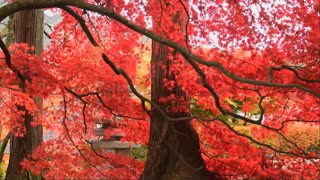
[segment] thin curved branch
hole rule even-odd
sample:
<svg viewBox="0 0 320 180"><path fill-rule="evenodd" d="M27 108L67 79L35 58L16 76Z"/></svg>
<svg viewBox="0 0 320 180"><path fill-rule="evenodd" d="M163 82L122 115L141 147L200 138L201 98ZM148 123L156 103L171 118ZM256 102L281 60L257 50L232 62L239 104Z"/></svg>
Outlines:
<svg viewBox="0 0 320 180"><path fill-rule="evenodd" d="M306 157L299 154L292 152L284 151L277 149L272 146L258 141L252 137L251 136L240 133L232 128L228 123L222 120L218 120L222 123L231 131L237 135L240 136L245 137L245 138L250 140L252 142L263 147L265 147L274 151L275 152L279 153L284 154L292 155L298 157ZM212 128L203 123L204 122L199 121L202 125L209 129L213 130ZM306 155L306 153L304 153L302 154ZM312 158L311 156L310 158Z"/></svg>
<svg viewBox="0 0 320 180"><path fill-rule="evenodd" d="M102 103L103 107L107 108L111 114L117 117L127 118L130 119L136 120L140 120L144 119L142 116L141 118L128 116L127 115L117 114L113 112L112 108L111 108L105 104L103 100L99 94L98 92L96 95L96 96L100 101Z"/></svg>
<svg viewBox="0 0 320 180"><path fill-rule="evenodd" d="M263 107L262 108L262 103L264 99L266 96L262 96L258 90L256 90L257 93L260 98L259 102L258 103L259 110L260 112L258 122L262 123L263 118L265 111Z"/></svg>
<svg viewBox="0 0 320 180"><path fill-rule="evenodd" d="M180 4L182 5L185 12L187 16L187 21L185 25L185 41L187 49L191 52L188 41L189 41L188 31L188 27L190 22L190 16L188 11L185 5L182 1L183 0L179 0Z"/></svg>
<svg viewBox="0 0 320 180"><path fill-rule="evenodd" d="M237 114L227 110L222 107L220 103L218 94L216 93L214 89L207 81L206 76L204 73L197 64L188 57L183 55L186 60L193 68L199 76L200 76L202 85L210 92L214 99L215 105L221 113L225 115L229 115L234 117L245 121L254 124L261 125L262 121L262 117L263 113L260 117L258 121L257 120L253 120L243 116ZM264 112L263 110L262 112Z"/></svg>
<svg viewBox="0 0 320 180"><path fill-rule="evenodd" d="M69 88L65 88L65 90L71 94L76 97L83 103L82 112L83 120L84 128L84 132L86 135L87 131L87 125L86 120L85 111L87 104L87 102L80 96L74 92L70 89Z"/></svg>
<svg viewBox="0 0 320 180"><path fill-rule="evenodd" d="M301 77L297 71L294 67L291 67L286 65L282 65L278 67L272 67L274 66L269 67L268 71L269 81L272 82L272 71L280 71L284 69L288 70L294 73L297 78L302 81L309 83L320 83L320 79L316 80L318 79L308 79Z"/></svg>
<svg viewBox="0 0 320 180"><path fill-rule="evenodd" d="M120 168L125 167L113 161L111 161L113 160L109 158L102 155L97 152L93 146L93 143L87 140L85 140L86 143L90 145L91 150L93 151L95 155L102 159L103 159L107 162L111 164L112 164L113 167Z"/></svg>
<svg viewBox="0 0 320 180"><path fill-rule="evenodd" d="M285 135L278 130L275 130L275 132L287 142L294 146L294 147L307 157L308 157L308 153L303 150L302 148L297 145L297 143L295 143L287 138ZM263 125L262 127L264 127ZM272 127L271 129L273 129Z"/></svg>
<svg viewBox="0 0 320 180"><path fill-rule="evenodd" d="M70 8L65 6L61 7L61 9L65 10L67 12L76 19L79 23L82 29L91 43L92 43L93 46L99 46L99 45L95 40L89 29L87 28L85 20L78 14Z"/></svg>
<svg viewBox="0 0 320 180"><path fill-rule="evenodd" d="M141 120L145 118L141 117L133 117L121 114L118 114L113 111L112 108L105 104L99 92L91 92L84 94L79 94L75 92L69 88L65 87L65 90L71 94L76 97L83 102L84 102L83 97L86 97L91 95L96 96L99 101L100 101L103 106L103 107L107 108L112 115L118 117L126 118L136 120Z"/></svg>
<svg viewBox="0 0 320 180"><path fill-rule="evenodd" d="M69 139L73 145L79 153L84 160L98 172L105 177L108 177L102 172L93 164L87 159L79 148L75 143L73 139L70 134L69 130L66 123L67 115L67 104L65 95L63 96L64 110L64 115L63 120L62 122L64 127L65 127L67 135Z"/></svg>
<svg viewBox="0 0 320 180"><path fill-rule="evenodd" d="M311 121L307 120L292 119L289 120L285 120L281 122L281 127L280 127L274 130L278 130L278 131L282 130L285 126L286 123L295 122L311 123L320 123L320 120L315 120Z"/></svg>
<svg viewBox="0 0 320 180"><path fill-rule="evenodd" d="M69 132L69 130L65 121L67 118L67 111L66 104L67 104L65 96L64 96L63 100L64 104L64 113L63 124L66 130L67 134L67 136L70 140L73 145L84 159L84 160L94 168L101 174L105 176L100 170L87 159L85 157L81 151L78 147L74 142ZM90 144L90 146L94 153L95 154L99 157L105 160L109 163L112 164L113 167L117 167L119 168L124 166L122 166L110 160L112 159L105 157L97 152L96 151L93 147L91 142L90 142L86 140L85 139L86 143ZM89 96L89 95L93 95L95 93L88 93L84 95L79 95L72 91L71 89L65 88L68 92L74 96L75 96L82 101L83 101L82 97Z"/></svg>

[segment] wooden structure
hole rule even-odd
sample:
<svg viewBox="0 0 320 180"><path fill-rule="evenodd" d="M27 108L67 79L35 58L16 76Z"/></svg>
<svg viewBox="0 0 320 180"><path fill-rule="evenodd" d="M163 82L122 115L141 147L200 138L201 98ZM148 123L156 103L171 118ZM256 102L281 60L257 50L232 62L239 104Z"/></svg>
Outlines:
<svg viewBox="0 0 320 180"><path fill-rule="evenodd" d="M117 127L113 126L111 120L99 119L95 119L95 121L96 127L94 131L96 136L103 137L103 139L93 141L93 148L98 151L107 152L111 152L117 154L128 155L130 154L130 150L131 148L140 147L140 145L134 143L126 142L120 142L121 139L124 135L124 133L120 131ZM106 138L105 131L106 130L110 131L110 137Z"/></svg>

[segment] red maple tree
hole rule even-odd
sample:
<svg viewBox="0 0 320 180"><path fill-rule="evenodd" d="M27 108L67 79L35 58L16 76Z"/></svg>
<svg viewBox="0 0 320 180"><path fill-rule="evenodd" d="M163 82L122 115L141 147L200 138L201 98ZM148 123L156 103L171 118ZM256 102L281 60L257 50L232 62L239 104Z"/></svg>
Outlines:
<svg viewBox="0 0 320 180"><path fill-rule="evenodd" d="M319 64L319 1L295 1L285 2L263 1L185 1L177 0L147 1L89 0L85 1L69 0L38 1L14 1L0 9L0 20L17 11L35 8L60 8L51 10L60 13L63 19L55 28L51 36L51 45L38 57L27 53L33 48L23 44L15 44L8 48L0 41L1 52L0 73L1 123L17 136L24 136L25 130L22 115L16 105L23 105L31 115L37 109L31 97L40 96L46 103L42 110L42 115L34 121L34 125L42 124L45 129L54 132L55 137L45 142L21 163L24 169L47 178L106 178L134 179L140 176L144 168L143 162L134 160L130 157L98 152L93 149L91 140L96 138L94 134L94 119L98 116L108 119L121 118L117 125L125 134L124 140L146 145L151 144L154 139L149 138L149 131L158 133L157 140L166 143L165 147L174 152L187 152L193 148L200 152L206 167L216 178L229 179L316 179L319 175L319 138L304 147L286 132L293 125L300 124L302 129L305 123L319 128L320 69ZM167 64L156 64L161 70L150 69L149 79L161 71L169 74L161 83L168 93L153 102L136 88L136 66L141 60L141 54L166 46L165 53L154 54L153 58L165 58ZM200 150L195 143L181 150L170 146L171 142L180 141L166 136L168 131L153 126L155 112L174 127L176 122L181 121L190 123L199 136ZM193 171L196 171L185 155L177 153L178 159ZM19 76L29 77L24 90L19 89ZM152 39L155 48L150 49L142 36ZM161 157L164 152L156 148L150 150ZM179 87L183 95L179 96L172 92ZM158 166L147 162L145 169ZM146 80L144 86L149 87L153 80ZM172 128L169 135L179 138ZM179 172L183 172L178 165L172 170ZM166 166L167 159L159 161L162 166ZM159 165L158 173L167 173ZM132 94L138 98L139 102L132 98ZM183 128L176 131L183 134ZM183 174L176 177L185 178Z"/></svg>

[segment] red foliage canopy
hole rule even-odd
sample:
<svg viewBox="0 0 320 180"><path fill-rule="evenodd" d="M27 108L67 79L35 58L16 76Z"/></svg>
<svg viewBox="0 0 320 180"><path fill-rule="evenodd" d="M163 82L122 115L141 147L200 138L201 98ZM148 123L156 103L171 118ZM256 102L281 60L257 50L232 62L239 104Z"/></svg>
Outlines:
<svg viewBox="0 0 320 180"><path fill-rule="evenodd" d="M51 36L51 44L39 58L28 54L32 47L28 47L24 44L16 44L7 49L1 40L0 65L0 113L1 123L17 136L23 136L25 132L22 115L15 105L24 105L30 114L39 109L33 101L32 97L41 96L45 102L34 125L42 124L47 131L54 132L54 138L47 141L22 163L23 167L37 174L42 173L47 178L137 178L143 169L143 163L124 156L98 153L92 150L90 142L94 138L94 120L97 116L109 119L121 117L118 127L126 133L124 140L147 145L148 137L149 119L147 115L149 99L141 94L143 89L136 90L137 64L141 62L143 54L151 52L146 37L171 47L168 59L173 63L169 70L176 76L177 82L164 81L169 89L175 83L181 86L188 96L187 103L174 96L162 97L162 101L171 101L188 107L187 109L171 108L175 111L184 110L190 111L201 140L201 151L209 169L227 178L233 179L246 178L265 178L314 179L319 176L319 142L310 142L309 147L300 147L298 142L285 133L292 124L300 123L302 128L305 124L319 126L320 69L319 64L319 1L299 1L223 1L196 0L190 1L147 1L89 0L85 2L56 0L50 1L41 0L23 3L13 2L0 9L0 20L16 11L31 8L60 8L64 10L50 9L55 13L60 13L63 19L55 28ZM28 77L25 91L18 88L19 76ZM150 80L143 82L143 87L149 87ZM132 96L138 96L138 103Z"/></svg>

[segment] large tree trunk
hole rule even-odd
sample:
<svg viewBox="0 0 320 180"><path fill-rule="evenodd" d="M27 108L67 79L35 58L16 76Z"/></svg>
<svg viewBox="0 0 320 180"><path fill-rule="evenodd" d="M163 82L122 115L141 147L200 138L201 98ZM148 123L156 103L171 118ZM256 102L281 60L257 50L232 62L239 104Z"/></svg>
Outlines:
<svg viewBox="0 0 320 180"><path fill-rule="evenodd" d="M141 177L144 180L153 180L158 179L169 180L202 179L200 180L215 179L215 175L208 171L201 156L199 144L199 138L190 121L182 121L174 122L166 120L158 111L153 111L151 115L151 123L147 162L146 162L144 171ZM172 80L176 79L169 71L170 62L167 60L168 48L161 44L153 42L152 49L152 58L151 62L152 76L151 99L157 104L162 104L159 102L159 97L165 97L171 94L185 97L185 93L177 86L172 90L165 89L163 82L164 78ZM187 113L176 113L170 112L167 114L171 117L186 117L191 116ZM163 103L162 106L163 110L167 108Z"/></svg>
<svg viewBox="0 0 320 180"><path fill-rule="evenodd" d="M26 133L24 137L15 137L11 132L10 143L10 156L9 163L6 175L6 180L23 180L32 178L32 175L27 172L22 173L20 164L24 158L29 158L34 149L39 146L42 141L42 127L40 126L32 127L31 123L34 117L27 112L24 117L23 116L26 129ZM15 14L15 23L14 34L15 32L14 41L17 43L26 43L30 46L35 46L35 54L38 55L41 53L43 46L43 21L44 17L43 10L27 10ZM20 87L23 91L25 82L20 82ZM26 111L25 107L21 106L18 109ZM37 101L42 100L38 98Z"/></svg>

